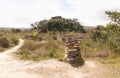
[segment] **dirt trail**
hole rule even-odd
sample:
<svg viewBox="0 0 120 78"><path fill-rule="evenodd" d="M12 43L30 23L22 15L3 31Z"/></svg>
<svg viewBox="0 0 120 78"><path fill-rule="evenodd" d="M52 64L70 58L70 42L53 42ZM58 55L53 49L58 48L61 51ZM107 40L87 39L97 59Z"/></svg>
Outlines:
<svg viewBox="0 0 120 78"><path fill-rule="evenodd" d="M41 61L42 62L37 62L27 61L17 60L13 57L13 53L17 51L24 43L24 42L21 38L20 41L19 45L16 46L11 49L8 50L4 52L0 53L0 78L106 78L108 77L104 77L103 74L105 72L104 69L102 69L100 65L96 65L98 64L92 61L86 61L84 66L77 68L73 67L69 64L55 60L56 59Z"/></svg>

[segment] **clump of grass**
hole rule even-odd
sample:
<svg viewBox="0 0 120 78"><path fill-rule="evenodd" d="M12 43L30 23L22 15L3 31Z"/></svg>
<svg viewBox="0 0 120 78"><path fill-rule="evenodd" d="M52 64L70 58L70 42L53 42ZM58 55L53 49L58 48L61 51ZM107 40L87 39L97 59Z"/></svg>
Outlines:
<svg viewBox="0 0 120 78"><path fill-rule="evenodd" d="M43 43L39 41L27 40L24 45L25 46L20 47L22 48L17 52L17 54L21 59L26 60L32 60L36 61L48 59L53 58L59 58L63 57L64 53L63 54L64 50L65 49L63 49L59 46L63 46L58 44L61 42L53 40L52 40L44 42Z"/></svg>
<svg viewBox="0 0 120 78"><path fill-rule="evenodd" d="M114 53L113 53L108 57L99 59L100 62L104 64L119 64L120 62L120 57Z"/></svg>

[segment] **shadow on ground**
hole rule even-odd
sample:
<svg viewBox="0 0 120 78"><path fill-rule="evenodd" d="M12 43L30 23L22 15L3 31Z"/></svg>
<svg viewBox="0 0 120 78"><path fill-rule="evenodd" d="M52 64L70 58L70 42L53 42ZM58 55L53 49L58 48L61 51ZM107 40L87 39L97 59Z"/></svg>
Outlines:
<svg viewBox="0 0 120 78"><path fill-rule="evenodd" d="M84 65L84 59L81 57L78 58L73 60L61 59L58 60L64 62L71 64L70 65L74 67L79 67L83 65Z"/></svg>

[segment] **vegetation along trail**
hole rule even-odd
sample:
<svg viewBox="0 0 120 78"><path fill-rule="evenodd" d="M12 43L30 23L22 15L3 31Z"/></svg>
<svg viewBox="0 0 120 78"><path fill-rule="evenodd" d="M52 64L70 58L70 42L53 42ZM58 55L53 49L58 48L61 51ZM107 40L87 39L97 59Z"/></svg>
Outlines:
<svg viewBox="0 0 120 78"><path fill-rule="evenodd" d="M0 78L22 78L20 77L25 78L108 78L106 77L102 77L104 72L106 74L104 70L105 70L102 65L102 68L101 65L100 65L94 61L86 61L84 66L78 68L74 67L71 66L71 65L64 62L60 62L60 61L54 59L41 61L41 62L24 61L22 61L18 60L13 57L13 53L17 51L24 43L24 40L20 39L20 41L18 45L12 48L1 53L0 54Z"/></svg>

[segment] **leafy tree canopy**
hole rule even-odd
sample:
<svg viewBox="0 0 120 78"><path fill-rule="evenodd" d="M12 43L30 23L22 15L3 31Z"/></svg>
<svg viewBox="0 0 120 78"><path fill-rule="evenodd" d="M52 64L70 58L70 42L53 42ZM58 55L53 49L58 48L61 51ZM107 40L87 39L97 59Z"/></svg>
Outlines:
<svg viewBox="0 0 120 78"><path fill-rule="evenodd" d="M120 26L120 12L114 11L115 12L108 11L104 12L109 16L112 21L119 26Z"/></svg>
<svg viewBox="0 0 120 78"><path fill-rule="evenodd" d="M83 27L78 21L77 19L69 19L63 18L60 16L55 16L57 17L52 17L48 20L44 20L37 22L36 22L33 24L31 24L32 27L40 32L53 32L51 31L57 32L55 31L60 32L73 32L71 31L78 32L85 32L84 28Z"/></svg>

